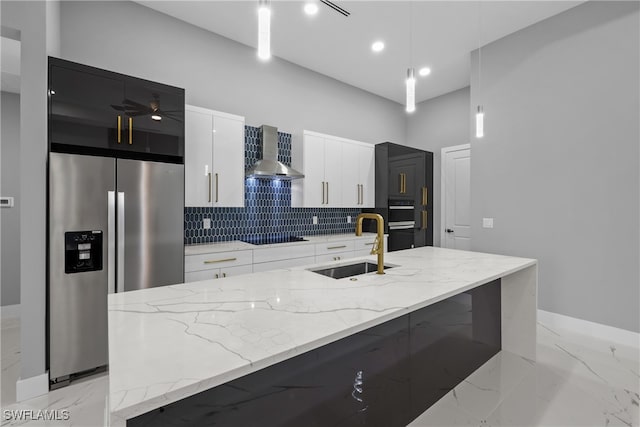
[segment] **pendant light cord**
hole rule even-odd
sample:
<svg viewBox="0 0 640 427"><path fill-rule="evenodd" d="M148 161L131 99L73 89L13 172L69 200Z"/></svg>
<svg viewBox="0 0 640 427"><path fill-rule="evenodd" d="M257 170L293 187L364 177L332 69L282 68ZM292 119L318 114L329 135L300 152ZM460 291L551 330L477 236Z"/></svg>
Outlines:
<svg viewBox="0 0 640 427"><path fill-rule="evenodd" d="M482 0L478 0L478 96L479 102L481 99L481 65L482 61L481 56L481 37L482 19L481 15L482 11Z"/></svg>

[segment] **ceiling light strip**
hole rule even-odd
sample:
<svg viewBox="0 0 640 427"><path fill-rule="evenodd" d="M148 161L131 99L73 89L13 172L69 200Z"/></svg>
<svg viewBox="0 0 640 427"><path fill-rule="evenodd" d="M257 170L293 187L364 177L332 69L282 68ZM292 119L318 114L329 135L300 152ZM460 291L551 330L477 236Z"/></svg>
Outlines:
<svg viewBox="0 0 640 427"><path fill-rule="evenodd" d="M322 3L328 6L339 13L345 16L345 17L349 17L350 16L350 12L334 3L328 0L320 0Z"/></svg>

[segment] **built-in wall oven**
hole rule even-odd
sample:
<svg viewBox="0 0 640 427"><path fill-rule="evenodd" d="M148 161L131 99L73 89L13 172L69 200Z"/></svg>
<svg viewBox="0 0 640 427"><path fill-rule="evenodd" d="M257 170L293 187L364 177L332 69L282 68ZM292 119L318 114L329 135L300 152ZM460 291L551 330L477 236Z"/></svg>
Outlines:
<svg viewBox="0 0 640 427"><path fill-rule="evenodd" d="M413 200L389 200L388 211L388 228L389 232L388 243L388 250L393 251L412 248L415 246L414 238L415 224L415 209Z"/></svg>

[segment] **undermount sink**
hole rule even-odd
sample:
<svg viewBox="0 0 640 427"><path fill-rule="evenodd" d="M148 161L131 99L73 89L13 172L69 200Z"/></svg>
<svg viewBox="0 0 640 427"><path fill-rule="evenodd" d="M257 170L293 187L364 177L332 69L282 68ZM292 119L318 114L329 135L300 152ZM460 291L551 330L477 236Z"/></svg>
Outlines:
<svg viewBox="0 0 640 427"><path fill-rule="evenodd" d="M359 275L378 271L377 270L377 264L370 262L359 262L359 263L344 265L329 267L325 267L309 270L315 273L327 276L335 279L339 279ZM386 266L385 264L384 269L393 268L390 266Z"/></svg>

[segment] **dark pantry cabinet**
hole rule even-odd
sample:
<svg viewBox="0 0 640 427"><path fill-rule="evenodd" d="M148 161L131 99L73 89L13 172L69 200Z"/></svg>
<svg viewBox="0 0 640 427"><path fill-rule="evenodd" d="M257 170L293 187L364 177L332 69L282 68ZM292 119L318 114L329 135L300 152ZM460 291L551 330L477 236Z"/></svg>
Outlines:
<svg viewBox="0 0 640 427"><path fill-rule="evenodd" d="M49 58L49 138L51 151L102 154L117 151L121 157L136 158L144 154L148 158L150 153L160 160L181 159L184 154L184 90L174 87L75 63L55 58Z"/></svg>
<svg viewBox="0 0 640 427"><path fill-rule="evenodd" d="M372 211L381 214L385 221L385 232L389 233L389 251L398 250L412 247L429 246L433 245L433 213L434 209L433 192L433 153L389 142L375 145L375 186L376 190L375 207ZM412 221L413 225L411 229L406 228L400 229L388 226L399 221Z"/></svg>

